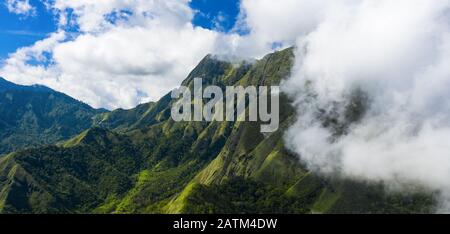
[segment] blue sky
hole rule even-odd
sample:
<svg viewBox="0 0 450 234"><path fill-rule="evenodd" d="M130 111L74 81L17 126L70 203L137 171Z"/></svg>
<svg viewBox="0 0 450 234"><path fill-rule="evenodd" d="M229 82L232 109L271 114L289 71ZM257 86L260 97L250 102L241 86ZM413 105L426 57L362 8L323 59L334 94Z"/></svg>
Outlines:
<svg viewBox="0 0 450 234"><path fill-rule="evenodd" d="M8 53L12 53L18 48L32 44L36 41L46 38L47 34L52 32L57 29L54 16L47 10L40 0L31 0L30 2L36 9L35 15L29 16L18 15L8 11L6 4L0 4L0 58L4 59Z"/></svg>
<svg viewBox="0 0 450 234"><path fill-rule="evenodd" d="M6 4L0 4L0 60L5 59L9 53L15 52L18 48L31 45L36 41L46 38L48 34L57 30L56 19L52 12L45 8L44 4L39 0L30 0L30 4L36 8L35 14L27 16L19 15L9 12ZM235 23L239 10L239 0L194 0L189 4L192 9L197 11L192 23L197 26L226 32L232 29Z"/></svg>
<svg viewBox="0 0 450 234"><path fill-rule="evenodd" d="M193 0L190 5L190 7L198 11L193 20L194 25L197 25L205 28L214 29L225 31L231 30L234 25L237 16L239 12L239 0ZM219 28L216 28L218 23Z"/></svg>

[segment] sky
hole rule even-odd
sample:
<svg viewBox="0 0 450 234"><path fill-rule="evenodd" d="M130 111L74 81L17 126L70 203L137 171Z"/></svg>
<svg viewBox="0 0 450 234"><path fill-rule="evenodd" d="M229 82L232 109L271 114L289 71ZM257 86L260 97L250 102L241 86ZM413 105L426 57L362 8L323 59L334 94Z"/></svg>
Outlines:
<svg viewBox="0 0 450 234"><path fill-rule="evenodd" d="M45 2L38 0L29 0L28 3L32 9L26 12L18 13L18 10L11 10L7 5L14 6L14 1L2 0L5 2L0 5L0 60L6 59L9 53L15 52L18 48L31 45L36 41L44 39L49 34L57 30L58 26L56 16L46 7ZM196 12L192 21L193 25L211 29L215 29L224 31L228 31L232 29L239 13L239 0L194 0L188 5Z"/></svg>
<svg viewBox="0 0 450 234"><path fill-rule="evenodd" d="M55 20L53 16L39 0L31 0L29 3L36 7L30 12L22 14L18 14L13 11L11 12L8 8L8 1L4 0L2 4L0 4L0 59L6 59L9 53L15 52L18 48L31 45L36 41L44 39L50 33L56 30L57 28Z"/></svg>
<svg viewBox="0 0 450 234"><path fill-rule="evenodd" d="M155 101L179 85L202 58L209 54L226 55L221 58L258 59L270 52L294 45L299 35L316 19L310 18L308 12L315 11L318 4L309 4L311 0L283 0L276 4L271 0L103 0L99 1L87 0L3 0L0 6L0 76L13 82L24 85L41 84L67 94L96 108L114 109L119 108L131 108L141 103Z"/></svg>
<svg viewBox="0 0 450 234"><path fill-rule="evenodd" d="M4 0L0 6L0 76L17 83L25 85L39 83L68 94L95 107L111 109L120 108L131 108L140 103L154 101L178 85L200 60L209 53L220 53L228 51L227 47L220 48L219 44L233 46L238 37L245 35L246 31L236 26L241 10L239 0L176 0L162 1L134 0L122 1L112 0L96 1L82 0L78 1L58 0Z"/></svg>
<svg viewBox="0 0 450 234"><path fill-rule="evenodd" d="M194 0L189 4L191 8L197 11L192 21L194 25L210 29L214 29L224 31L230 31L234 26L236 22L239 12L239 0Z"/></svg>

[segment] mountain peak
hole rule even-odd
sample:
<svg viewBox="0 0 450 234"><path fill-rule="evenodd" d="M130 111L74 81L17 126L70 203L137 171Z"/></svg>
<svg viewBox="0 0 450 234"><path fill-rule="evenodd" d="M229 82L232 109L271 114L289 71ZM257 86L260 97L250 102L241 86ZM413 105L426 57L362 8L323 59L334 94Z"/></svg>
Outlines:
<svg viewBox="0 0 450 234"><path fill-rule="evenodd" d="M2 77L0 77L0 91L4 91L8 90L15 89L19 86L7 80Z"/></svg>
<svg viewBox="0 0 450 234"><path fill-rule="evenodd" d="M105 142L114 141L115 135L115 134L106 129L99 127L95 126L91 128L86 130L78 135L67 141L64 144L65 147L71 147L76 146L82 144L92 144L103 145L104 143Z"/></svg>
<svg viewBox="0 0 450 234"><path fill-rule="evenodd" d="M54 90L46 86L37 84L29 85L30 86L23 85L19 85L14 83L7 80L2 77L0 77L0 92L9 91L14 91L19 90L23 91L23 90L27 91L44 92L55 92Z"/></svg>
<svg viewBox="0 0 450 234"><path fill-rule="evenodd" d="M187 86L194 78L198 78L211 79L211 78L223 75L232 65L231 63L224 61L220 60L214 56L210 54L209 54L203 58L199 63L191 72L188 76L182 83L182 85Z"/></svg>

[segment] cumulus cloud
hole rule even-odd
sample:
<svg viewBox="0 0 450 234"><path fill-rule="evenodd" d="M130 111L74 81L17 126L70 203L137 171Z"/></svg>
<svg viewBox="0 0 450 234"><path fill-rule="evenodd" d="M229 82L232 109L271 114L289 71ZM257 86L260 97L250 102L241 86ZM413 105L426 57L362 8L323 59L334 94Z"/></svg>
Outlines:
<svg viewBox="0 0 450 234"><path fill-rule="evenodd" d="M189 0L105 0L101 1L81 0L76 1L58 0L46 0L45 4L56 16L59 30L32 46L19 49L16 53L11 54L0 68L0 75L18 83L25 84L41 83L68 94L95 107L116 108L130 108L139 103L155 100L178 85L204 56L209 53L248 58L259 57L273 50L272 44L276 42L288 46L295 42L295 35L307 29L312 22L308 21L309 17L303 17L301 25L289 27L284 30L278 25L290 23L281 15L286 11L291 12L297 7L303 7L307 1L287 1L274 9L270 1L263 1L256 7L256 0L242 0L240 19L234 30L228 33L217 29L211 30L193 26L191 22L195 12L189 6ZM273 16L272 20L264 19L266 14ZM251 28L248 34L242 35L242 31ZM316 3L310 10L317 9Z"/></svg>
<svg viewBox="0 0 450 234"><path fill-rule="evenodd" d="M22 48L9 56L0 70L0 74L15 82L24 84L41 83L63 92L97 107L115 108L119 107L130 108L139 103L155 100L178 85L202 57L215 50L218 32L195 27L191 23L193 14L186 0L159 0L153 1L137 0L73 1L57 0L46 3L58 17L60 29L45 39L29 47Z"/></svg>
<svg viewBox="0 0 450 234"><path fill-rule="evenodd" d="M431 1L425 0L382 0L378 1L356 0L328 2L321 7L320 17L313 17L315 23L297 38L296 64L292 76L284 85L284 89L293 96L298 114L297 122L289 129L286 137L289 147L297 152L310 169L326 174L338 174L345 177L384 183L392 188L409 190L414 187L424 188L441 194L440 211L450 211L448 200L450 196L450 148L447 142L450 137L450 50L450 2L446 0Z"/></svg>
<svg viewBox="0 0 450 234"><path fill-rule="evenodd" d="M248 31L247 35L242 37L236 47L236 51L242 51L246 54L258 57L270 51L274 43L283 45L281 47L288 47L293 45L298 37L307 33L314 27L315 27L322 17L323 13L323 7L325 3L332 1L320 0L284 0L275 2L271 0L243 0L240 5L241 11L235 30L240 31Z"/></svg>
<svg viewBox="0 0 450 234"><path fill-rule="evenodd" d="M118 20L123 26L145 26L149 24L154 24L157 22L168 27L173 27L182 26L190 22L193 16L193 12L188 5L189 0L171 0L165 1L157 0L153 1L139 0L105 0L101 1L81 0L77 1L55 0L52 6L61 16L60 24L77 24L82 32L89 32L102 31L113 28L117 25L114 21Z"/></svg>
<svg viewBox="0 0 450 234"><path fill-rule="evenodd" d="M27 16L32 15L36 13L36 9L29 3L29 0L6 0L6 6L9 12L21 15Z"/></svg>
<svg viewBox="0 0 450 234"><path fill-rule="evenodd" d="M125 28L119 27L99 35L82 35L75 40L60 44L54 48L53 56L62 73L61 79L84 81L89 90L93 91L92 96L98 96L97 106L122 107L131 107L135 105L137 100L144 101L155 100L180 83L181 81L203 56L210 52L214 42L215 33L188 25L177 28L170 28L156 25L150 29L138 27ZM77 85L77 89L84 87Z"/></svg>

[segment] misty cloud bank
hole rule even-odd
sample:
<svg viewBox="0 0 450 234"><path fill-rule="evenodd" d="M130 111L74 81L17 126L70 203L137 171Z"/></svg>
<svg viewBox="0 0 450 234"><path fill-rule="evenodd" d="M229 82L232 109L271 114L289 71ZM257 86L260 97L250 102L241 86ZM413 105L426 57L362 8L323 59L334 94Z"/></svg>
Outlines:
<svg viewBox="0 0 450 234"><path fill-rule="evenodd" d="M450 206L450 0L382 0L378 1L356 0L352 1L314 1L314 8L321 2L321 10L310 16L312 25L304 25L297 39L296 64L291 77L282 87L294 98L299 118L288 131L286 137L289 147L300 155L301 159L312 170L325 174L339 175L348 178L383 183L393 190L404 191L419 188L440 194L438 212L450 212ZM307 5L309 1L302 1Z"/></svg>

